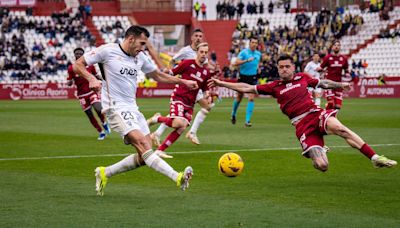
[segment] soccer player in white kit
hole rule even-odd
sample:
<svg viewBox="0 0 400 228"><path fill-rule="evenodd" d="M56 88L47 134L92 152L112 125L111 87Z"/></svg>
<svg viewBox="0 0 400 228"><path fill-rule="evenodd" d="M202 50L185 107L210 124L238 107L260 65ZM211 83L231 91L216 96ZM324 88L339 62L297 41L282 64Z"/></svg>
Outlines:
<svg viewBox="0 0 400 228"><path fill-rule="evenodd" d="M304 70L304 72L309 73L313 78L320 79L320 73L317 71L316 70L319 66L320 68L320 57L318 53L314 53L312 57L312 61L308 62ZM311 88L308 90L312 93L314 100L315 104L319 106L321 105L321 103L322 89L318 87L316 88Z"/></svg>
<svg viewBox="0 0 400 228"><path fill-rule="evenodd" d="M199 92L196 98L196 102L201 106L201 110L197 112L196 116L191 126L191 129L186 133L186 138L190 139L193 144L199 145L200 141L197 136L197 131L199 127L204 121L214 104L209 99L203 98L203 91L199 89ZM199 44L203 42L203 32L199 29L195 29L192 34L191 39L191 44L180 49L177 54L173 56L172 60L172 64L176 64L183 60L190 59L196 59L196 48ZM153 142L156 146L160 146L160 137L163 133L168 127L163 122L155 132L151 133L150 137L151 137Z"/></svg>
<svg viewBox="0 0 400 228"><path fill-rule="evenodd" d="M133 154L112 165L105 167L99 167L95 168L96 186L97 195L103 195L108 178L120 173L129 171L145 165L161 173L175 181L180 188L184 191L189 185L189 181L193 174L193 170L189 165L183 172L179 173L175 170L152 150L151 140L149 136L150 132L145 118L136 103L136 93L138 72L142 71L150 77L160 82L184 85L192 89L197 89L197 82L185 80L170 76L164 73L160 72L147 56L142 52L150 34L145 28L138 26L131 26L125 33L124 41L120 44L112 43L103 45L79 58L73 66L74 72L82 76L88 80L90 88L96 90L102 89L101 98L103 107L102 112L106 114L110 126L112 130L120 134L126 144L130 144L136 148L137 154ZM85 65L92 65L98 62L103 78L102 83L86 71Z"/></svg>

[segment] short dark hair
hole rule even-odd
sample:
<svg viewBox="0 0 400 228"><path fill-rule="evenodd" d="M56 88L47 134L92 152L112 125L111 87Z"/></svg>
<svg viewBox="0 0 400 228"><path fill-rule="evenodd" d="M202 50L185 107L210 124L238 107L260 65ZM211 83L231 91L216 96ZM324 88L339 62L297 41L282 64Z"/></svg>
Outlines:
<svg viewBox="0 0 400 228"><path fill-rule="evenodd" d="M277 63L279 63L279 61L290 60L292 64L293 62L294 64L294 60L292 56L291 55L283 54L282 56L281 54L277 60Z"/></svg>
<svg viewBox="0 0 400 228"><path fill-rule="evenodd" d="M139 37L142 33L148 38L150 37L150 35L149 31L145 28L140 26L134 25L133 25L126 30L125 35L124 37L127 38L132 35L135 37Z"/></svg>
<svg viewBox="0 0 400 228"><path fill-rule="evenodd" d="M197 32L203 33L203 31L199 28L197 28L193 30L192 35Z"/></svg>
<svg viewBox="0 0 400 228"><path fill-rule="evenodd" d="M250 36L249 38L250 42L252 40L257 40L258 43L258 40L259 42L258 37L254 36Z"/></svg>
<svg viewBox="0 0 400 228"><path fill-rule="evenodd" d="M74 49L73 51L74 55L76 53L74 52L81 51L84 53L85 52L83 48L79 47L78 47Z"/></svg>

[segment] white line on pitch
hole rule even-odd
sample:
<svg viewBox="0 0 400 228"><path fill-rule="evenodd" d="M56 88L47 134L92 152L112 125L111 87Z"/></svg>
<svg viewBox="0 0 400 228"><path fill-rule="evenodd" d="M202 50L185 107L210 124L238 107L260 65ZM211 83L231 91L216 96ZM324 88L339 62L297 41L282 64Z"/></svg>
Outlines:
<svg viewBox="0 0 400 228"><path fill-rule="evenodd" d="M35 160L58 159L65 159L84 158L107 157L117 157L126 156L130 154L99 154L97 155L77 155L57 156L35 157L31 157L9 158L0 158L0 161L7 161L28 160ZM262 151L285 150L299 150L300 152L300 147L289 147L287 148L265 148L245 149L241 149L237 150L233 149L221 150L215 150L193 151L171 152L168 153L171 154L185 154L208 153L212 153L235 152L245 152ZM400 144L373 144L369 146L376 147L400 146ZM348 146L330 146L330 148L346 148L350 146Z"/></svg>

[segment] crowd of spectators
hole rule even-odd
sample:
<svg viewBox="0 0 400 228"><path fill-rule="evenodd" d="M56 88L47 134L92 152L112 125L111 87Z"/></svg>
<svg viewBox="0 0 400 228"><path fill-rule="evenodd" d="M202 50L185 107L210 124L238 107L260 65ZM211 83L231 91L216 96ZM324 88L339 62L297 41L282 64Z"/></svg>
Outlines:
<svg viewBox="0 0 400 228"><path fill-rule="evenodd" d="M338 39L345 34L356 33L361 25L363 24L363 20L361 16L347 14L343 15L337 12L331 12L327 10L321 10L316 17L313 24L310 19L306 14L302 13L297 14L295 18L297 25L292 29L286 26L282 26L271 28L268 21L260 17L255 28L249 28L246 23L239 23L236 30L233 35L232 47L228 54L230 61L234 61L238 54L248 43L248 38L254 36L259 38L259 45L258 49L263 53L262 57L260 70L264 73L260 75L266 75L271 78L277 78L277 71L275 67L275 62L279 55L285 53L294 57L296 70L300 71L309 60L312 55L316 52L322 55L326 55L333 39ZM230 68L231 77L237 77L236 69Z"/></svg>
<svg viewBox="0 0 400 228"><path fill-rule="evenodd" d="M84 26L82 15L79 13L73 15L67 12L55 12L51 15L51 19L36 17L24 16L17 16L10 14L8 9L0 8L0 25L1 29L0 42L0 71L2 71L2 78L4 78L3 70L11 72L11 79L18 80L37 79L41 79L43 74L50 75L55 75L59 71L66 70L69 63L65 52L61 51L64 44L74 42L84 48L92 45L95 41L94 37L90 34L86 26ZM50 52L46 52L46 49L54 47L55 53ZM26 39L34 39L33 46L32 42L28 43ZM34 31L34 36L29 35Z"/></svg>
<svg viewBox="0 0 400 228"><path fill-rule="evenodd" d="M116 39L114 42L118 42L118 39L124 37L124 34L125 30L120 20L116 20L115 23L108 23L102 26L101 25L100 31L105 34L111 34L115 35Z"/></svg>
<svg viewBox="0 0 400 228"><path fill-rule="evenodd" d="M283 6L286 13L290 13L290 0L281 1L279 5L271 0L267 5L263 5L265 1L261 0L257 5L257 1L252 1L254 2L248 1L246 5L242 0L240 0L237 2L233 0L225 0L223 1L219 0L216 5L217 19L228 19L230 20L235 18L240 19L242 15L246 13L250 15L257 14L264 14L266 9L270 15L274 12L274 8Z"/></svg>

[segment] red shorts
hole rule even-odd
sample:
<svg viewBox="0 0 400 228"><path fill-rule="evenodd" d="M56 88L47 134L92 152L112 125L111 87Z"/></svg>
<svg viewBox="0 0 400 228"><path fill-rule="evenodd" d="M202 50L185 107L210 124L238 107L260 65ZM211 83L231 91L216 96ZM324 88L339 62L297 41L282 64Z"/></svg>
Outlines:
<svg viewBox="0 0 400 228"><path fill-rule="evenodd" d="M343 100L343 89L339 88L338 89L334 89L324 90L326 91L326 95L328 103L333 103L330 105L334 106L331 108L335 108L335 106L340 108L342 106Z"/></svg>
<svg viewBox="0 0 400 228"><path fill-rule="evenodd" d="M307 157L307 154L310 149L314 147L324 147L324 141L323 136L327 134L326 129L326 123L328 118L332 116L336 117L338 110L325 110L321 109L320 111L312 112L305 116L296 126L296 135L299 140L303 150L303 155Z"/></svg>
<svg viewBox="0 0 400 228"><path fill-rule="evenodd" d="M97 102L100 102L100 95L94 92L89 94L78 98L81 105L83 111L85 111L91 108L92 105Z"/></svg>
<svg viewBox="0 0 400 228"><path fill-rule="evenodd" d="M189 125L192 119L193 109L194 108L184 104L180 101L171 101L170 106L170 118L181 118L185 119Z"/></svg>

